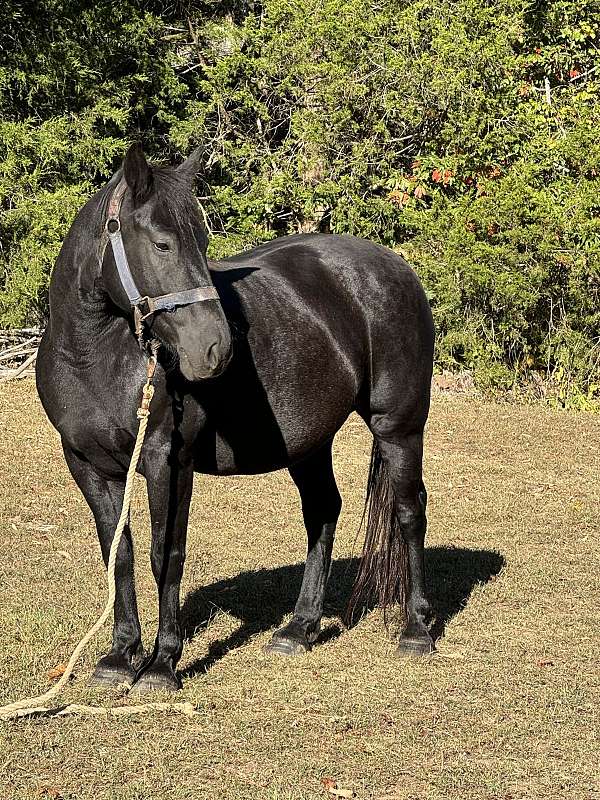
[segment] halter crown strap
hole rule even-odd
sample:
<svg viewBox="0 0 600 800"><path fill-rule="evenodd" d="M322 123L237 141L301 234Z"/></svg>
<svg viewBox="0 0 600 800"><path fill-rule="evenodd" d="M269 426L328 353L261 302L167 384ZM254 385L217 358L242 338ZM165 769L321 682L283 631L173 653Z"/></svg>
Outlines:
<svg viewBox="0 0 600 800"><path fill-rule="evenodd" d="M142 299L142 297L136 285L130 270L124 246L118 218L109 217L107 223L106 228L113 252L120 280L132 306L137 306Z"/></svg>
<svg viewBox="0 0 600 800"><path fill-rule="evenodd" d="M218 300L219 296L214 286L208 285L154 297L142 296L131 273L121 233L120 212L127 185L123 177L109 199L107 220L105 230L111 244L119 277L133 310L136 323L136 334L141 335L141 325L145 319L155 313L162 311L172 311L177 307L210 300Z"/></svg>

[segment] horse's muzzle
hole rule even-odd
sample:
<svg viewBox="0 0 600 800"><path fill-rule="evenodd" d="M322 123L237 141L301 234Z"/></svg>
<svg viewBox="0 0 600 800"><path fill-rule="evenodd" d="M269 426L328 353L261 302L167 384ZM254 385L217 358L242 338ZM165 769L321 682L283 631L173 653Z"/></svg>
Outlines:
<svg viewBox="0 0 600 800"><path fill-rule="evenodd" d="M223 373L229 362L232 354L231 338L228 334L211 341L204 349L186 348L180 345L177 348L180 371L187 380L193 382L219 376Z"/></svg>

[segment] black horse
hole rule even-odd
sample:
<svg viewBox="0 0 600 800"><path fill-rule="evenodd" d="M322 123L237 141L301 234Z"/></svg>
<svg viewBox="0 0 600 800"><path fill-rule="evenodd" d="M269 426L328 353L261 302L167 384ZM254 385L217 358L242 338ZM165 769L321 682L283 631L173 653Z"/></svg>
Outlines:
<svg viewBox="0 0 600 800"><path fill-rule="evenodd" d="M335 530L341 502L332 467L331 440L352 411L357 411L375 436L368 485L369 506L364 550L349 610L359 611L365 600L377 599L384 607L404 601L407 623L398 645L400 654L424 654L434 650L427 626L430 611L424 588L425 489L422 480L423 431L429 408L434 332L429 304L417 276L402 258L381 246L349 236L307 234L283 237L217 264L206 261L207 240L193 192L196 163L194 155L177 168L150 166L139 146L128 151L121 170L79 212L63 244L50 284L50 317L37 360L37 387L47 415L60 433L67 465L93 512L105 562L123 499L125 475L137 431L136 410L148 360L136 337L135 327L161 343L155 393L139 472L146 477L152 527L151 563L159 594L159 629L152 654L144 659L134 585L131 533L127 527L116 564L117 587L112 650L99 661L92 680L102 684L133 684L137 691L179 688L176 666L183 648L179 620L180 590L194 472L218 475L251 474L287 468L299 490L308 538L308 554L300 593L291 622L274 633L267 651L291 655L308 651L318 636ZM113 248L107 246L107 216L114 216L116 194L120 228L131 277L146 295L183 294L199 286L209 293L201 302L175 303L170 313L151 313L147 299L135 311Z"/></svg>

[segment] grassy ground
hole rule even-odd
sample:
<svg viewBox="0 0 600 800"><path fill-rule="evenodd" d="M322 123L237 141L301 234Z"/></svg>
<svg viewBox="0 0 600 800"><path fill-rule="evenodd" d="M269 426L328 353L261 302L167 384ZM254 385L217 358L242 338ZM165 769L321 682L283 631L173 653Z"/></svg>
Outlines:
<svg viewBox="0 0 600 800"><path fill-rule="evenodd" d="M352 418L336 440L336 469L344 501L322 643L309 655L293 661L264 657L260 648L293 606L300 581L304 539L296 493L287 474L229 479L197 478L184 587L187 641L181 666L185 685L180 697L194 702L202 713L193 718L158 713L130 719L66 718L0 724L0 797L111 800L234 798L293 800L334 797L329 788L379 800L600 798L598 702L600 698L598 612L600 597L598 539L600 417L437 395L434 401L427 439L426 478L430 494L429 571L440 639L438 656L419 662L398 661L376 611L349 631L342 629L338 615L352 579L354 539L361 512L370 441L361 423ZM44 417L31 381L0 388L0 703L47 688L47 670L64 660L103 604L105 587L91 514L68 475L56 436ZM152 640L156 622L155 593L148 565L147 519L143 486L139 484L133 519L138 549L137 576L146 643ZM87 654L66 697L83 702L123 703L123 699L85 689L86 676L108 640L107 631Z"/></svg>

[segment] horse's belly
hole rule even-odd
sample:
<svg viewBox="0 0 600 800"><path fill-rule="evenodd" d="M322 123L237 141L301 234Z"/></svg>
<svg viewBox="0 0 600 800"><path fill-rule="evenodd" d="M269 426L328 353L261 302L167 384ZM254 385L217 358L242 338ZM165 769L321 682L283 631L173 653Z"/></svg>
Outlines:
<svg viewBox="0 0 600 800"><path fill-rule="evenodd" d="M208 414L206 424L197 437L194 448L195 471L217 475L254 474L270 472L287 467L301 460L330 440L343 424L353 409L353 396L348 392L343 392L327 398L316 397L302 405L292 402L281 408L266 405L249 411L243 408L231 409L229 414L215 418Z"/></svg>

